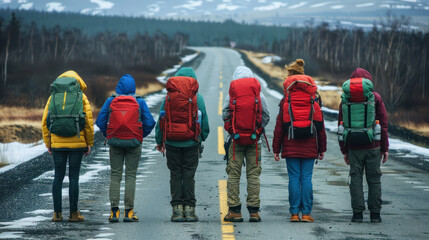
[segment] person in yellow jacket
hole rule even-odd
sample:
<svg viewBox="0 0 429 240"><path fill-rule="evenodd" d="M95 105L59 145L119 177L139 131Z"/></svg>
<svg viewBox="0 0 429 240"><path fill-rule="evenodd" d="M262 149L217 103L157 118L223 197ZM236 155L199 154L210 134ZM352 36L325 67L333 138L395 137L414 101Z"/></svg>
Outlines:
<svg viewBox="0 0 429 240"><path fill-rule="evenodd" d="M52 112L52 105L50 109L50 104L55 105L51 101L52 96L54 96L53 100L58 99L54 94L48 99L44 112L42 120L42 125L43 139L49 153L53 155L55 173L54 178L52 191L54 207L54 212L52 221L57 222L62 221L62 185L66 170L67 158L69 161L69 185L70 215L69 222L81 222L85 220L78 210L79 178L80 167L83 155L88 155L94 142L94 138L93 119L90 104L87 97L83 93L87 88L86 84L78 74L74 71L67 71L59 76L55 82L51 86L51 91L54 84L58 81L66 80L74 83L75 88L80 87L80 91L77 89L81 98L77 103L83 102L83 112L80 117L85 120L84 125L80 130L79 133L72 136L60 136L61 134L55 134L51 127L53 123L51 110ZM64 99L64 105L61 109L65 109L67 97L67 91L60 93L63 94L60 99ZM77 87L76 80L79 85ZM71 95L69 92L69 100Z"/></svg>

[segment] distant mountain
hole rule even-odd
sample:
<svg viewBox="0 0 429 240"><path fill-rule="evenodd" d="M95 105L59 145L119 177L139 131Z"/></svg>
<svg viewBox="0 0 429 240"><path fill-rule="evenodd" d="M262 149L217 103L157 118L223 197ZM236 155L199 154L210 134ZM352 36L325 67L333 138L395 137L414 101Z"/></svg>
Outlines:
<svg viewBox="0 0 429 240"><path fill-rule="evenodd" d="M0 8L9 8L14 9L65 12L74 12L91 15L111 15L140 17L139 16L174 19L208 20L213 21L222 21L229 18L239 22L257 23L261 24L300 25L313 18L316 23L323 21L344 26L370 28L374 22L385 16L387 11L399 16L403 15L411 18L411 28L429 31L429 0L365 0L361 1L345 0L306 0L302 1L258 0L163 0L159 1L137 0L33 0L0 0Z"/></svg>

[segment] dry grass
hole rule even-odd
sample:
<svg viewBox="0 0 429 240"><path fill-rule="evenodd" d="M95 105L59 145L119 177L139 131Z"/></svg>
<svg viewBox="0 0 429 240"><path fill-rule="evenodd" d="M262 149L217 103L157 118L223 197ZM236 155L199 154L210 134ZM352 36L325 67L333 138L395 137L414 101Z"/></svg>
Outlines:
<svg viewBox="0 0 429 240"><path fill-rule="evenodd" d="M241 51L247 55L249 60L256 66L263 71L273 77L280 79L284 79L287 75L285 68L277 66L272 63L267 63L269 64L263 63L261 61L262 59L267 56L271 56L273 54L262 53L258 53L249 51L241 50Z"/></svg>
<svg viewBox="0 0 429 240"><path fill-rule="evenodd" d="M323 105L328 108L338 110L341 100L340 95L341 97L341 93L338 93L338 91L319 91L319 93L323 102Z"/></svg>
<svg viewBox="0 0 429 240"><path fill-rule="evenodd" d="M149 83L145 86L137 88L136 90L136 94L142 96L143 96L150 93L159 91L163 89L164 89L165 86L162 84L158 82L153 82L155 83Z"/></svg>

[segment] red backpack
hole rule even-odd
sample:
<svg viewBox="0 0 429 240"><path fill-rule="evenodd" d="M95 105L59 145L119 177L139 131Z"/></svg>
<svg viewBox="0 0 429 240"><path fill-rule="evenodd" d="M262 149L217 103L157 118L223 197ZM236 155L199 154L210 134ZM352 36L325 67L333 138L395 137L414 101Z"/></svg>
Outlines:
<svg viewBox="0 0 429 240"><path fill-rule="evenodd" d="M316 137L316 128L323 122L323 118L320 105L316 98L317 88L316 84L310 76L304 75L294 75L287 78L283 84L284 86L285 101L283 106L283 122L288 130L288 139Z"/></svg>
<svg viewBox="0 0 429 240"><path fill-rule="evenodd" d="M117 95L119 96L112 95L114 98L110 104L108 125L107 126L107 141L109 145L119 147L136 147L142 143L143 139L143 131L140 111L140 107L135 96L127 95Z"/></svg>
<svg viewBox="0 0 429 240"><path fill-rule="evenodd" d="M163 139L166 140L181 141L194 140L198 142L201 129L200 125L197 122L198 115L197 94L199 87L197 80L191 77L176 76L171 78L167 81L166 88L168 92L166 98L164 107L165 113L161 127L162 131L164 135Z"/></svg>
<svg viewBox="0 0 429 240"><path fill-rule="evenodd" d="M261 86L258 80L254 78L243 78L232 81L229 90L230 101L229 99L230 112L229 116L230 120L225 122L224 128L233 138L233 158L235 161L235 144L247 145L257 143L262 133L262 104L260 94L261 90ZM258 145L256 144L256 155L257 157L256 162L258 165Z"/></svg>

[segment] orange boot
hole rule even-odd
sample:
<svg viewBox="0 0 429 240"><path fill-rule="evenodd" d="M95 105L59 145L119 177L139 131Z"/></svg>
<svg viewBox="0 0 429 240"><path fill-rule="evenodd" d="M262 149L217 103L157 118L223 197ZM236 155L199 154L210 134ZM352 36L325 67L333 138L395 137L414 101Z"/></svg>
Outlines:
<svg viewBox="0 0 429 240"><path fill-rule="evenodd" d="M298 214L292 214L290 220L290 222L299 222L300 220L300 219Z"/></svg>
<svg viewBox="0 0 429 240"><path fill-rule="evenodd" d="M306 215L302 215L302 217L301 221L304 222L314 222L314 218L310 216L310 214Z"/></svg>

